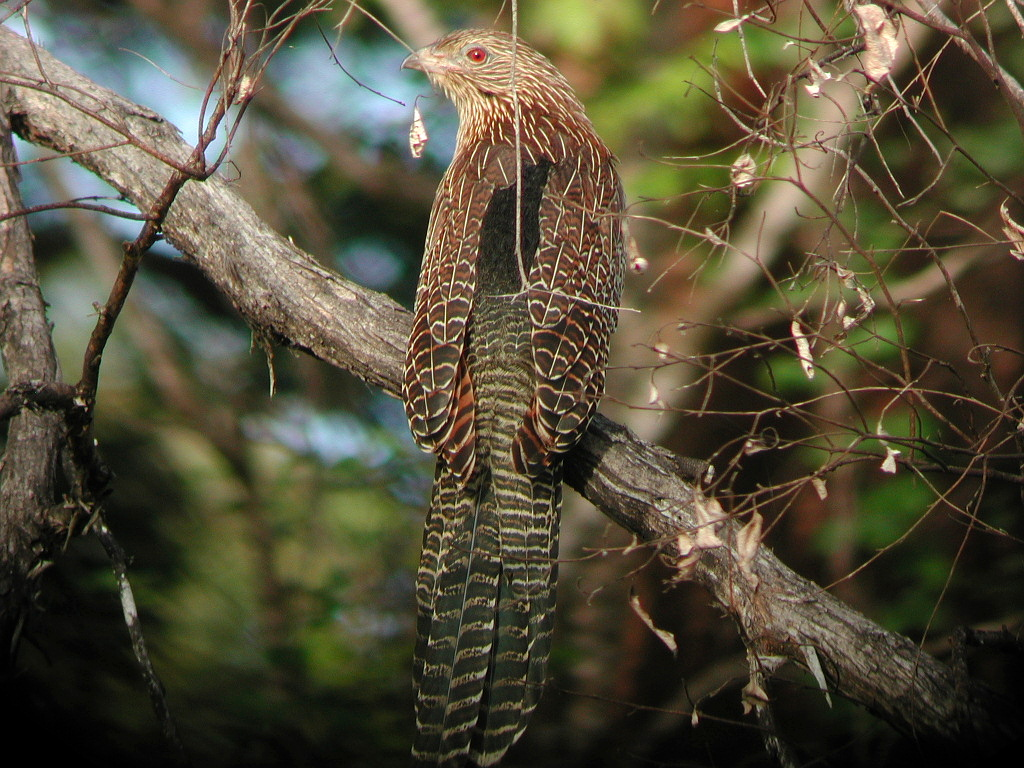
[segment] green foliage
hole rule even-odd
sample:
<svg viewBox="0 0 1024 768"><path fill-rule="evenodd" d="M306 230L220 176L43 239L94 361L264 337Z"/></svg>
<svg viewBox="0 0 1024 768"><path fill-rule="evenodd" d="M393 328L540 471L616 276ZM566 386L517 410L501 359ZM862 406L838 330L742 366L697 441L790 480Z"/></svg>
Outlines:
<svg viewBox="0 0 1024 768"><path fill-rule="evenodd" d="M541 31L547 42L569 55L585 59L598 59L607 51L610 44L634 40L645 32L648 4L639 0L624 0L613 3L594 3L587 0L563 0L559 2L522 4L522 23L524 28Z"/></svg>

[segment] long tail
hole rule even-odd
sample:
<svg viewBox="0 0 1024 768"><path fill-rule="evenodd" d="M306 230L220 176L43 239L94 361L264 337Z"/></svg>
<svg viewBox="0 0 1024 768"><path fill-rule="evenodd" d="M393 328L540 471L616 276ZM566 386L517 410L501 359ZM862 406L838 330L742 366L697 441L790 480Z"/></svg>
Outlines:
<svg viewBox="0 0 1024 768"><path fill-rule="evenodd" d="M554 614L561 470L558 466L535 478L519 475L509 468L492 468L484 461L469 482L463 484L443 466L438 462L417 582L417 640L414 661L417 733L413 748L413 763L419 766L495 766L524 730L542 692L551 642Z"/></svg>

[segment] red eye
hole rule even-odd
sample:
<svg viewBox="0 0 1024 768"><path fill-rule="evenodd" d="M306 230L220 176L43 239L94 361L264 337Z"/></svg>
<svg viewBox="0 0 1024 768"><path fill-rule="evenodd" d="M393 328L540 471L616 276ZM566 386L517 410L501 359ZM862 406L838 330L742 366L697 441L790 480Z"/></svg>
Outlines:
<svg viewBox="0 0 1024 768"><path fill-rule="evenodd" d="M480 64L487 60L488 54L485 48L479 47L472 47L466 51L465 56L472 62L476 64Z"/></svg>

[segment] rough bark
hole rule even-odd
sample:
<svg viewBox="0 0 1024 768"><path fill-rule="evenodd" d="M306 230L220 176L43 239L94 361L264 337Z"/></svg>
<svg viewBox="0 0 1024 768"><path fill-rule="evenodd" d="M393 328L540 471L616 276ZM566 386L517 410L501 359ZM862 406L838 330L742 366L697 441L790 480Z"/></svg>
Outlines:
<svg viewBox="0 0 1024 768"><path fill-rule="evenodd" d="M0 650L4 661L15 642L32 595L32 578L44 568L53 544L66 521L57 509L60 448L64 434L60 413L23 408L10 419L0 478ZM0 350L9 383L31 388L55 382L59 373L34 264L31 235L24 217L0 221ZM3 87L0 83L0 215L22 209L16 161L8 119L2 107Z"/></svg>
<svg viewBox="0 0 1024 768"><path fill-rule="evenodd" d="M1022 714L981 684L954 676L949 667L923 652L909 639L887 631L787 568L767 547L760 547L744 569L736 545L738 525L723 519L713 525L722 544L705 548L680 573L701 583L736 622L749 648L760 656L783 656L804 665L808 648L815 652L831 688L864 704L898 729L921 739L954 742L968 750L994 751L1021 737ZM205 272L259 335L308 352L396 395L399 385L410 315L388 298L345 281L267 227L223 179L212 178L202 183L189 182L178 196L163 227L167 240ZM25 139L70 155L145 211L170 173L159 157L183 160L190 150L175 128L157 115L85 79L8 30L0 29L0 78L11 86L8 104L15 128ZM693 480L700 466L635 438L627 429L599 417L567 463L567 481L614 520L642 539L659 544L668 557L680 559L707 521L708 504Z"/></svg>

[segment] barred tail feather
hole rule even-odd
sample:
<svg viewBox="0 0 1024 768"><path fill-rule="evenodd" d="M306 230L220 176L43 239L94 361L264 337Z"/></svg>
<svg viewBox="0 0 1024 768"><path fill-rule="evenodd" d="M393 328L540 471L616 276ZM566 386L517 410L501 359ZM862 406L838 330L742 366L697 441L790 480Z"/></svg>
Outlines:
<svg viewBox="0 0 1024 768"><path fill-rule="evenodd" d="M481 467L465 485L439 462L426 526L417 587L417 643L414 665L417 731L412 760L417 766L495 766L524 730L543 690L554 618L560 469L534 478Z"/></svg>
<svg viewBox="0 0 1024 768"><path fill-rule="evenodd" d="M554 621L561 472L559 468L532 478L508 470L493 473L494 493L501 511L502 570L492 666L471 751L474 764L482 766L496 765L508 748L521 736L540 697L546 677Z"/></svg>
<svg viewBox="0 0 1024 768"><path fill-rule="evenodd" d="M465 486L439 461L425 531L417 587L418 610L414 678L417 691L416 711L417 733L413 748L414 765L456 766L464 763L482 697L489 660L500 564L496 556L496 525L486 503L487 485L480 472Z"/></svg>

